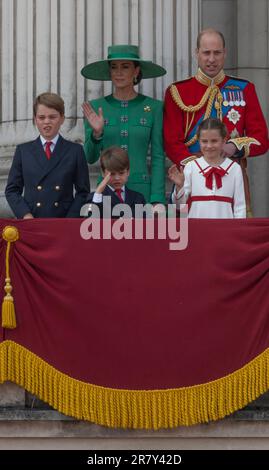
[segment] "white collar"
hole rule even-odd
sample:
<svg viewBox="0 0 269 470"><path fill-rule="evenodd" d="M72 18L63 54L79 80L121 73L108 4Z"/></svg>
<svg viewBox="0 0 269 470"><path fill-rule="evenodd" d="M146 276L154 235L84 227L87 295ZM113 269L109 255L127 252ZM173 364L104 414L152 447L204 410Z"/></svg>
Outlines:
<svg viewBox="0 0 269 470"><path fill-rule="evenodd" d="M224 161L220 164L216 166L216 168L220 167L224 169L225 170L233 163L234 163L230 158L226 157L225 157ZM202 169L206 169L212 167L212 165L211 165L207 162L203 156L201 156L201 157L197 159Z"/></svg>
<svg viewBox="0 0 269 470"><path fill-rule="evenodd" d="M57 134L54 138L49 141L52 142L54 146L55 146L58 140L59 136L59 134ZM48 140L47 140L41 135L40 134L40 138L43 148L44 146Z"/></svg>
<svg viewBox="0 0 269 470"><path fill-rule="evenodd" d="M125 185L120 188L121 192L125 193ZM111 187L113 186L108 185L110 189L114 192L116 191L115 188Z"/></svg>

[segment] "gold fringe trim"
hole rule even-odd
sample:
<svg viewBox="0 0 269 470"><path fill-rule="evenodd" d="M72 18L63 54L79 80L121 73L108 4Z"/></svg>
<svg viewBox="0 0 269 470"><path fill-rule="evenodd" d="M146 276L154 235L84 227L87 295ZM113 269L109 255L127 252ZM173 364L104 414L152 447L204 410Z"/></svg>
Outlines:
<svg viewBox="0 0 269 470"><path fill-rule="evenodd" d="M255 399L269 388L269 348L243 367L231 374L211 382L193 386L174 389L154 390L131 390L107 388L79 381L62 373L22 346L12 341L5 341L0 344L0 382L11 381L24 388L44 401L60 412L77 419L86 420L97 424L115 428L152 429L169 428L192 425L220 419L242 408Z"/></svg>
<svg viewBox="0 0 269 470"><path fill-rule="evenodd" d="M250 145L254 144L253 143L257 145L261 145L261 143L257 140L254 138L248 137L244 136L246 137L238 137L229 139L228 142L230 142L234 144L239 151L242 151L240 150L244 149L244 156L245 158L249 156L250 152Z"/></svg>
<svg viewBox="0 0 269 470"><path fill-rule="evenodd" d="M184 103L176 86L176 85L172 84L170 87L170 92L172 97L174 101L179 107L179 108L185 112L190 113L194 113L201 109L205 104L208 100L214 89L214 94L216 94L216 90L218 90L218 87L208 87L206 91L198 104L194 105L190 105L188 106Z"/></svg>
<svg viewBox="0 0 269 470"><path fill-rule="evenodd" d="M6 270L5 284L4 289L6 293L3 300L2 305L2 327L4 328L13 329L17 327L16 320L15 309L13 296L11 294L13 288L12 288L10 276L9 261L10 251L11 247L11 243L16 242L19 238L19 233L17 228L13 226L5 226L2 232L2 237L7 243L5 264Z"/></svg>

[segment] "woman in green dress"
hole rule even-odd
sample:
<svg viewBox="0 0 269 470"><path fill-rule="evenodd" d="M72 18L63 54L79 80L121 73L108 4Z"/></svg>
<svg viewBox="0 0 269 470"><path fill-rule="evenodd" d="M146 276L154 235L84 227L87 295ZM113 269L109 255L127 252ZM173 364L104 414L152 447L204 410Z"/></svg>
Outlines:
<svg viewBox="0 0 269 470"><path fill-rule="evenodd" d="M113 84L113 94L83 104L85 132L85 142L84 149L88 163L93 163L98 160L101 152L104 148L114 145L121 147L128 151L130 162L130 175L128 181L128 187L143 194L147 202L154 203L165 203L165 157L163 147L163 132L162 128L163 116L163 102L138 93L134 87L142 78L151 78L163 75L167 72L160 66L149 61L144 61L139 58L138 47L133 45L116 45L108 47L108 59L86 65L81 72L84 77L93 80L111 80ZM151 157L150 162L150 171L148 170L147 157L150 152Z"/></svg>

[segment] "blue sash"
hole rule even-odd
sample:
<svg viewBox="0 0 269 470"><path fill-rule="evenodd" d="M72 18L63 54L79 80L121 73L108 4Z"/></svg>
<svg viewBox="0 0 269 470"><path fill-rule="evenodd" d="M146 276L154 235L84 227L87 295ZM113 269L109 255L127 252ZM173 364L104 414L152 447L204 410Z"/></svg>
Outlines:
<svg viewBox="0 0 269 470"><path fill-rule="evenodd" d="M225 92L227 87L229 89L230 85L235 86L242 91L244 90L248 83L247 81L239 80L235 78L230 78L220 90L221 93ZM204 114L196 123L195 125L188 135L186 141L189 141L197 132L198 128L200 124L204 119ZM197 140L194 144L189 147L188 148L190 152L194 154L199 152L200 150L200 146L198 141ZM222 115L225 116L231 108L231 106L223 106L223 103L222 106ZM217 111L213 105L210 117L215 118L217 117Z"/></svg>

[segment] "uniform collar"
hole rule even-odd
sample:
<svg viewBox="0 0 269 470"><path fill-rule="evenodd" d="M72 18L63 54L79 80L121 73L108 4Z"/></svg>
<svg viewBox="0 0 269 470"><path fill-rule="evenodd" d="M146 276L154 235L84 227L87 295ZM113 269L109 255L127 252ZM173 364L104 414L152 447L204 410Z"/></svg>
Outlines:
<svg viewBox="0 0 269 470"><path fill-rule="evenodd" d="M196 78L198 82L209 87L210 86L218 85L224 80L225 76L223 69L214 77L212 78L208 77L199 67L197 73L195 77Z"/></svg>

